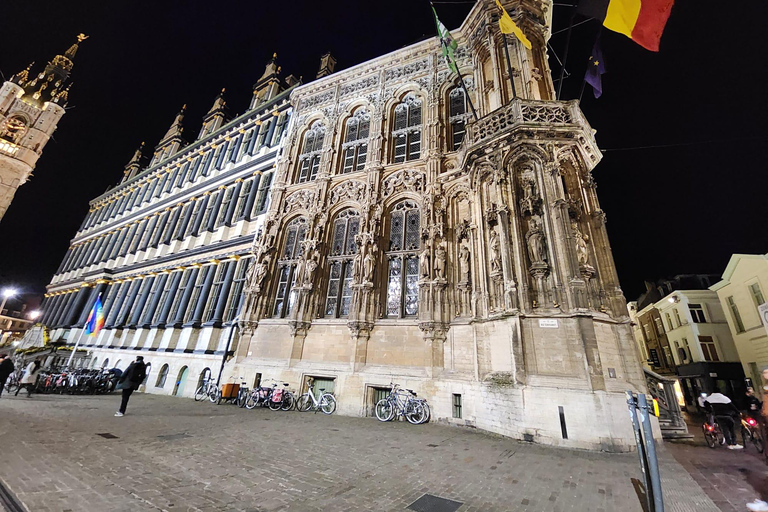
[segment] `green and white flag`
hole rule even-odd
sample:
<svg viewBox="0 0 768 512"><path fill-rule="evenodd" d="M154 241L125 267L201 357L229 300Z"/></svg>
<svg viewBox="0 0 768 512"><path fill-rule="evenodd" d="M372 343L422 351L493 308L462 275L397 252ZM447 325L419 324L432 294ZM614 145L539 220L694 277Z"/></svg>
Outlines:
<svg viewBox="0 0 768 512"><path fill-rule="evenodd" d="M432 8L436 25L438 37L440 40L442 51L449 67L452 71L458 73L458 71L454 57L454 53L458 46L457 42L453 38L449 31L440 21L433 5Z"/></svg>

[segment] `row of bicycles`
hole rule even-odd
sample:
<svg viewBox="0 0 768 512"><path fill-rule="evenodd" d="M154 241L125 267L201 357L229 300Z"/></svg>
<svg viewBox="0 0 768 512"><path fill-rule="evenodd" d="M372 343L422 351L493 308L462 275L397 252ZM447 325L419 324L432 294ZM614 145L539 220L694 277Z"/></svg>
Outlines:
<svg viewBox="0 0 768 512"><path fill-rule="evenodd" d="M420 424L428 422L431 416L431 412L426 399L418 397L416 392L410 389L405 389L394 383L390 383L390 393L384 398L378 401L375 406L375 415L379 421L386 422L404 417L410 424Z"/></svg>
<svg viewBox="0 0 768 512"><path fill-rule="evenodd" d="M294 409L301 412L318 411L328 415L333 414L337 406L336 398L324 389L319 389L317 394L312 385L308 386L308 391L297 398L295 394L288 389L289 384L275 381L269 386L260 386L250 390L241 377L241 383L237 389L236 394L226 395L226 390L224 386L218 386L210 377L202 383L195 392L194 398L197 402L207 400L212 403L219 404L229 402L248 409L253 409L257 407L266 407L274 411L289 411Z"/></svg>
<svg viewBox="0 0 768 512"><path fill-rule="evenodd" d="M740 428L742 444L746 449L751 443L759 454L764 452L764 440L763 440L760 427L756 419L746 414L742 413L740 417ZM711 415L702 426L704 436L706 444L711 448L715 448L726 444L724 435L719 425Z"/></svg>
<svg viewBox="0 0 768 512"><path fill-rule="evenodd" d="M103 394L112 392L115 388L117 377L108 369L79 369L69 370L65 368L52 367L39 370L33 390L35 393L82 394ZM11 375L6 385L8 392L15 392L18 388L23 369Z"/></svg>

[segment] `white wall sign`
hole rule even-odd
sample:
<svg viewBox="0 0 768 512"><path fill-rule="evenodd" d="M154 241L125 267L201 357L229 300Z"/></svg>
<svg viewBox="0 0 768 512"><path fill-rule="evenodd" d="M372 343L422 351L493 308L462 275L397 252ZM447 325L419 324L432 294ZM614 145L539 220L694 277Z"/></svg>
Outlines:
<svg viewBox="0 0 768 512"><path fill-rule="evenodd" d="M539 327L542 328L557 328L559 327L557 319L539 319Z"/></svg>

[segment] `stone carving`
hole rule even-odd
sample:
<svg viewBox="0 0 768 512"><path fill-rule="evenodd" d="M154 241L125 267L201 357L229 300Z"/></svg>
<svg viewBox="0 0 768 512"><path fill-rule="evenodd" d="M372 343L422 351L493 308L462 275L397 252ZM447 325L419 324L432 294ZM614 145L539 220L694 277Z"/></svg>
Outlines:
<svg viewBox="0 0 768 512"><path fill-rule="evenodd" d="M572 223L572 229L574 234L577 256L580 267L589 267L589 253L587 245L589 239L588 235L583 235L576 223Z"/></svg>
<svg viewBox="0 0 768 512"><path fill-rule="evenodd" d="M423 192L425 181L425 173L411 169L405 169L396 172L384 180L383 185L383 197L385 198L402 189L410 190L418 192Z"/></svg>
<svg viewBox="0 0 768 512"><path fill-rule="evenodd" d="M430 265L429 261L430 259L430 251L429 246L425 244L425 247L420 255L419 262L419 273L420 277L425 278L429 278L430 274Z"/></svg>
<svg viewBox="0 0 768 512"><path fill-rule="evenodd" d="M385 71L385 81L394 80L404 78L419 72L427 70L429 67L429 59L423 59L423 60L411 63L398 67L389 69Z"/></svg>
<svg viewBox="0 0 768 512"><path fill-rule="evenodd" d="M538 195L536 191L536 185L534 179L527 176L522 178L521 182L522 194L523 196L520 201L521 213L526 216L530 216L539 213L542 200Z"/></svg>
<svg viewBox="0 0 768 512"><path fill-rule="evenodd" d="M370 246L366 252L363 263L364 271L364 282L373 282L373 279L375 267L375 259L373 255L378 250L376 244Z"/></svg>
<svg viewBox="0 0 768 512"><path fill-rule="evenodd" d="M314 202L315 196L315 191L304 189L293 193L285 198L285 204L283 212L288 213L296 209L308 210L312 202Z"/></svg>
<svg viewBox="0 0 768 512"><path fill-rule="evenodd" d="M334 91L330 90L323 93L318 94L309 98L302 100L300 108L303 110L308 109L317 105L333 99L333 92Z"/></svg>
<svg viewBox="0 0 768 512"><path fill-rule="evenodd" d="M363 261L362 250L358 248L358 252L355 255L353 259L353 268L352 272L353 278L353 282L357 283L361 282L362 274L362 269Z"/></svg>
<svg viewBox="0 0 768 512"><path fill-rule="evenodd" d="M354 201L361 202L365 196L366 183L360 181L350 180L351 181L346 181L332 189L330 197L330 205L334 205L339 202L346 199L350 199Z"/></svg>
<svg viewBox="0 0 768 512"><path fill-rule="evenodd" d="M380 203L376 203L371 207L370 212L370 216L368 224L368 228L370 233L377 233L380 223L382 213L383 209Z"/></svg>
<svg viewBox="0 0 768 512"><path fill-rule="evenodd" d="M537 218L533 217L530 222L530 227L526 237L528 248L528 253L532 264L545 264L547 260L545 241L543 231Z"/></svg>
<svg viewBox="0 0 768 512"><path fill-rule="evenodd" d="M311 286L313 282L314 273L317 269L318 265L319 254L317 250L311 250L311 256L306 260L305 269L305 273L303 282L305 286Z"/></svg>
<svg viewBox="0 0 768 512"><path fill-rule="evenodd" d="M460 283L466 283L470 282L471 276L470 263L470 259L471 255L468 247L462 244L459 253L459 259L460 275L459 279Z"/></svg>
<svg viewBox="0 0 768 512"><path fill-rule="evenodd" d="M435 277L437 279L445 279L446 275L446 258L447 252L445 246L445 242L444 242L437 245L435 249L435 259L434 263Z"/></svg>
<svg viewBox="0 0 768 512"><path fill-rule="evenodd" d="M524 122L553 123L563 124L572 122L570 112L566 109L559 105L550 105L542 104L538 103L521 103L521 111Z"/></svg>
<svg viewBox="0 0 768 512"><path fill-rule="evenodd" d="M500 241L499 236L495 228L491 228L490 233L489 240L490 254L491 272L494 273L501 272L501 254Z"/></svg>

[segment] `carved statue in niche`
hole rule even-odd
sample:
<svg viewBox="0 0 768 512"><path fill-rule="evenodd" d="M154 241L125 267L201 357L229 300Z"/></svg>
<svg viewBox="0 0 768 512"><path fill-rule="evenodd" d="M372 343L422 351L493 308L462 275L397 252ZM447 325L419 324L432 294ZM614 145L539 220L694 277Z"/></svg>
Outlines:
<svg viewBox="0 0 768 512"><path fill-rule="evenodd" d="M445 246L445 242L441 242L443 243L438 244L435 250L435 262L434 260L435 278L438 279L445 279L446 273L446 260L447 252Z"/></svg>
<svg viewBox="0 0 768 512"><path fill-rule="evenodd" d="M253 270L254 288L257 293L261 291L263 283L268 273L268 263L269 259L265 257L265 259L255 265Z"/></svg>
<svg viewBox="0 0 768 512"><path fill-rule="evenodd" d="M543 230L537 217L531 218L529 231L526 235L529 257L532 264L544 264L547 260L546 249Z"/></svg>
<svg viewBox="0 0 768 512"><path fill-rule="evenodd" d="M362 247L359 247L357 252L354 257L353 262L353 268L352 272L353 276L353 282L357 283L361 282L362 274L363 257L362 256Z"/></svg>
<svg viewBox="0 0 768 512"><path fill-rule="evenodd" d="M466 283L470 282L470 259L471 255L469 250L466 245L462 245L459 252L460 282L462 283Z"/></svg>
<svg viewBox="0 0 768 512"><path fill-rule="evenodd" d="M489 242L490 252L491 273L501 272L501 254L500 241L499 236L495 228L491 228Z"/></svg>
<svg viewBox="0 0 768 512"><path fill-rule="evenodd" d="M521 181L521 187L523 191L523 195L520 201L521 214L528 216L538 213L538 207L541 201L536 191L535 182L532 177L524 177Z"/></svg>
<svg viewBox="0 0 768 512"><path fill-rule="evenodd" d="M588 235L583 235L578 226L577 223L572 223L572 229L574 234L578 261L581 267L589 267L589 253L587 245L589 241Z"/></svg>
<svg viewBox="0 0 768 512"><path fill-rule="evenodd" d="M540 95L539 86L538 82L543 79L543 77L539 69L533 66L530 71L530 78L528 82L528 90L529 98L539 100L541 99Z"/></svg>
<svg viewBox="0 0 768 512"><path fill-rule="evenodd" d="M375 258L373 254L378 250L377 246L373 243L366 252L363 262L364 272L364 282L373 282L374 271L375 267Z"/></svg>
<svg viewBox="0 0 768 512"><path fill-rule="evenodd" d="M296 267L296 282L303 283L304 281L303 279L306 262L304 255L298 256Z"/></svg>
<svg viewBox="0 0 768 512"><path fill-rule="evenodd" d="M371 207L371 213L368 227L370 233L374 234L378 232L378 228L382 213L382 206L377 203Z"/></svg>
<svg viewBox="0 0 768 512"><path fill-rule="evenodd" d="M317 250L312 250L310 257L306 260L304 280L304 285L311 285L313 281L313 277L318 265L319 254Z"/></svg>
<svg viewBox="0 0 768 512"><path fill-rule="evenodd" d="M430 274L430 265L429 261L430 257L429 253L430 249L429 245L425 243L425 247L420 256L419 273L420 277L429 278Z"/></svg>

